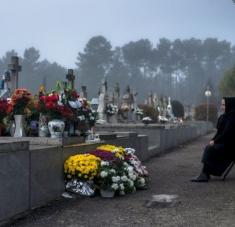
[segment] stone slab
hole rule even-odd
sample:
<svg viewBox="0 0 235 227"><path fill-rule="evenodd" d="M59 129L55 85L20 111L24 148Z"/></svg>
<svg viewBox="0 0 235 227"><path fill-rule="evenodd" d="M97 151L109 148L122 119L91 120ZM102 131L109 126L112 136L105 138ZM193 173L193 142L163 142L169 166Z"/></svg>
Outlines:
<svg viewBox="0 0 235 227"><path fill-rule="evenodd" d="M31 209L44 205L53 200L60 197L60 196L64 190L63 166L62 153L62 148L58 147L46 147L40 149L37 147L35 147L30 150L30 189L31 193L30 200L30 205Z"/></svg>
<svg viewBox="0 0 235 227"><path fill-rule="evenodd" d="M24 150L13 151L11 150L8 152L0 152L0 183L1 181L0 188L0 221L2 221L29 210L29 193L30 195L29 186L29 173L30 169L29 158L29 149ZM0 145L0 150L2 149L2 145Z"/></svg>

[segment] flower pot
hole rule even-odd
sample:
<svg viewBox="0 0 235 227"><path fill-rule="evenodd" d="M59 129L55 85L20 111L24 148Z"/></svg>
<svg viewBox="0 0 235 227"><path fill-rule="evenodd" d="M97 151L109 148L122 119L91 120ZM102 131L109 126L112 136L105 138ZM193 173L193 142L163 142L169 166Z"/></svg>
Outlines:
<svg viewBox="0 0 235 227"><path fill-rule="evenodd" d="M64 130L65 126L65 123L61 120L55 119L50 121L49 120L48 126L51 136L51 138L61 138L63 135Z"/></svg>
<svg viewBox="0 0 235 227"><path fill-rule="evenodd" d="M106 190L100 189L100 193L101 197L108 198L113 198L115 193L115 191L111 190Z"/></svg>
<svg viewBox="0 0 235 227"><path fill-rule="evenodd" d="M14 137L24 137L25 135L25 131L24 127L25 123L25 116L23 115L14 115L15 125Z"/></svg>
<svg viewBox="0 0 235 227"><path fill-rule="evenodd" d="M39 127L38 125L39 129L39 137L47 137L49 133L48 124L48 118L47 116L40 113L39 120Z"/></svg>

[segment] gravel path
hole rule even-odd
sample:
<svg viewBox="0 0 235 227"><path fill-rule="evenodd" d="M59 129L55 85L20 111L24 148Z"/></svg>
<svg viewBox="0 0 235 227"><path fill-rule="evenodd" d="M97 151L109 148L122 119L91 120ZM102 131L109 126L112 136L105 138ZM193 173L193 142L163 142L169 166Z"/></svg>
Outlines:
<svg viewBox="0 0 235 227"><path fill-rule="evenodd" d="M64 226L69 227L82 226L86 227L93 226L124 226L128 227L133 226L161 226L174 227L178 226L203 227L235 226L235 167L231 172L226 181L224 182L217 178L213 178L209 183L192 183L188 180L199 173L201 167L200 160L203 148L212 135L208 135L188 144L181 146L166 154L160 157L154 158L146 163L148 169L150 173L149 189L140 191L130 195L111 199L103 199L99 197L89 198L80 198L69 200L62 199L54 202L46 207L38 209L34 211L26 217L16 221L12 226L17 227L57 227ZM155 194L174 194L178 195L178 202L171 206L165 207L154 204L150 208L145 205Z"/></svg>

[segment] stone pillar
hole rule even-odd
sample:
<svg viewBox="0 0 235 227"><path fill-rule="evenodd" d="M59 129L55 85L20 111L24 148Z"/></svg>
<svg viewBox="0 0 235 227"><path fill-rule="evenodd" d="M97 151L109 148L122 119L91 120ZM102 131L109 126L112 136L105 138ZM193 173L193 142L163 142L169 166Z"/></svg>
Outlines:
<svg viewBox="0 0 235 227"><path fill-rule="evenodd" d="M12 71L11 72L11 93L13 93L16 88L17 90L19 82L18 76L19 71L20 72L22 68L20 64L19 66L19 58L16 56L12 56L11 58L11 62L12 63L8 64L8 70Z"/></svg>
<svg viewBox="0 0 235 227"><path fill-rule="evenodd" d="M81 86L81 91L82 89L81 96L82 98L86 98L86 100L88 96L87 93L87 87L85 86Z"/></svg>

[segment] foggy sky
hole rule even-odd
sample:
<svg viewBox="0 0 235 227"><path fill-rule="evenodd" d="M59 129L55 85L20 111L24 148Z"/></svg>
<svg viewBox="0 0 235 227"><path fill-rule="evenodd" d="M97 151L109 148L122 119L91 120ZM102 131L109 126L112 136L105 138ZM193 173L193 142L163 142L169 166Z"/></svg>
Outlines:
<svg viewBox="0 0 235 227"><path fill-rule="evenodd" d="M90 38L96 35L102 35L108 39L113 46L120 46L131 41L135 41L141 38L148 38L155 46L159 38L164 37L173 40L177 38L186 39L193 37L203 39L211 37L229 41L234 45L235 43L235 4L232 0L0 0L0 56L4 55L6 51L13 49L17 51L20 56L22 56L24 49L33 46L40 50L41 60L45 58L51 61L55 61L66 67L75 67L75 63L78 52L81 52Z"/></svg>

